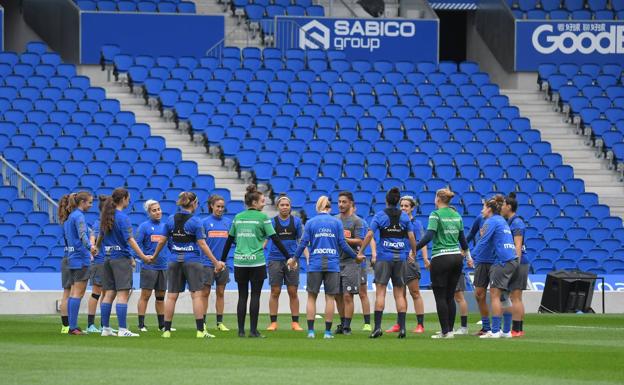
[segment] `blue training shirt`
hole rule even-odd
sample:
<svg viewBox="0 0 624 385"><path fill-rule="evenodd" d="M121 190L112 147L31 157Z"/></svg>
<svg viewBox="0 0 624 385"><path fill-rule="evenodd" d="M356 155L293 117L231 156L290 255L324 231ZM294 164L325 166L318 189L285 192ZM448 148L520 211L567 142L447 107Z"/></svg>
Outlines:
<svg viewBox="0 0 624 385"><path fill-rule="evenodd" d="M486 219L481 229L481 236L474 251L474 258L476 263L492 263L503 264L516 258L515 249L511 231L507 223L503 217L499 215L495 215Z"/></svg>
<svg viewBox="0 0 624 385"><path fill-rule="evenodd" d="M509 218L508 223L513 237L518 236L522 236L522 251L520 263L523 264L530 264L526 256L525 235L526 225L524 221L519 216L515 215L513 217Z"/></svg>
<svg viewBox="0 0 624 385"><path fill-rule="evenodd" d="M105 260L105 256L103 248L99 250L98 254L94 256L93 263L95 265L99 265L103 264ZM99 235L100 221L98 218L93 224L91 228L92 233L96 240L96 242Z"/></svg>
<svg viewBox="0 0 624 385"><path fill-rule="evenodd" d="M340 272L340 250L342 250L354 259L357 255L348 244L344 236L344 228L340 220L326 213L321 213L308 221L304 227L302 239L294 254L295 258L299 258L305 248L310 244L310 255L308 267L308 272Z"/></svg>
<svg viewBox="0 0 624 385"><path fill-rule="evenodd" d="M80 269L91 264L91 252L90 254L91 244L88 235L88 230L85 219L84 212L79 209L75 209L64 223L63 227L65 236L68 260L70 269Z"/></svg>
<svg viewBox="0 0 624 385"><path fill-rule="evenodd" d="M482 215L478 215L475 219L468 235L466 238L467 243L470 244L474 239L475 245L478 240L479 240L480 236L480 232L479 231L483 223L483 219Z"/></svg>
<svg viewBox="0 0 624 385"><path fill-rule="evenodd" d="M102 243L106 257L113 259L128 258L132 258L131 250L128 241L133 235L133 231L131 223L128 216L122 210L115 210L114 221L111 231L104 235Z"/></svg>
<svg viewBox="0 0 624 385"><path fill-rule="evenodd" d="M405 261L409 253L410 248L408 242L408 238L385 238L381 237L381 230L386 227L390 226L390 219L386 213L383 210L376 213L371 222L370 228L373 232L380 231L380 236L379 241L377 244L377 261L392 261L398 259ZM399 218L399 225L408 232L413 232L413 225L408 216L402 211Z"/></svg>
<svg viewBox="0 0 624 385"><path fill-rule="evenodd" d="M217 217L213 214L203 220L202 223L206 237L206 241L208 246L211 250L216 259L220 259L222 253L227 240L232 221L225 216ZM203 265L210 267L214 267L212 261L200 250L201 255L204 257ZM233 253L234 248L231 248L230 253L228 256L228 266L233 266Z"/></svg>
<svg viewBox="0 0 624 385"><path fill-rule="evenodd" d="M300 239L302 238L303 228L300 217L291 216L284 221L279 216L272 219L272 224L277 233L276 219L278 219L281 227L287 229L289 226L291 218L294 222L296 240L284 239L280 238L289 255L293 255L297 248ZM269 250L267 258L268 261L284 261L284 257L282 254L272 241L270 238L267 244L267 250ZM279 232L277 235L280 236Z"/></svg>
<svg viewBox="0 0 624 385"><path fill-rule="evenodd" d="M421 222L415 217L414 216L411 220L412 226L413 227L412 231L414 235L416 242L420 241L424 235L424 228ZM422 253L419 249L417 253L418 253L416 257L421 256Z"/></svg>
<svg viewBox="0 0 624 385"><path fill-rule="evenodd" d="M136 241L145 255L153 255L160 240L166 237L165 224L163 220L157 221L150 219L139 225L136 234ZM152 263L142 263L141 269L150 270L167 270L170 254L168 247L164 247L156 260Z"/></svg>
<svg viewBox="0 0 624 385"><path fill-rule="evenodd" d="M184 225L184 232L189 235L195 236L196 240L195 242L185 242L179 243L173 241L172 236L175 225L175 215L172 215L166 220L165 231L171 243L171 251L176 261L204 263L205 258L201 253L196 241L202 239L206 239L206 234L200 218L196 216L192 216ZM187 214L191 214L188 210L181 210L177 213Z"/></svg>

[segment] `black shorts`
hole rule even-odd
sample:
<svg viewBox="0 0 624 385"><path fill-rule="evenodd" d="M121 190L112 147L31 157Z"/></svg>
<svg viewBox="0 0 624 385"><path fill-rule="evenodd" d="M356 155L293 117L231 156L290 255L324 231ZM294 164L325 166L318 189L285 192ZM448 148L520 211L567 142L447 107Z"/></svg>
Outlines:
<svg viewBox="0 0 624 385"><path fill-rule="evenodd" d="M122 290L128 290L132 289L133 283L133 271L132 260L129 258L112 259L108 258L105 261L102 275L103 289L106 290L113 290L117 291Z"/></svg>
<svg viewBox="0 0 624 385"><path fill-rule="evenodd" d="M72 282L68 259L67 257L63 257L62 261L61 262L61 280L62 288L65 290L71 289Z"/></svg>
<svg viewBox="0 0 624 385"><path fill-rule="evenodd" d="M88 281L90 276L90 266L85 266L79 269L69 269L69 273L72 286L75 283Z"/></svg>
<svg viewBox="0 0 624 385"><path fill-rule="evenodd" d="M159 270L141 269L140 276L140 288L149 290L164 291L167 289L167 279L165 270Z"/></svg>
<svg viewBox="0 0 624 385"><path fill-rule="evenodd" d="M513 274L509 283L509 291L518 290L526 290L528 282L529 264L520 264L516 269Z"/></svg>
<svg viewBox="0 0 624 385"><path fill-rule="evenodd" d="M258 284L263 282L267 278L266 265L251 267L234 267L234 277L236 282L244 284L249 282Z"/></svg>
<svg viewBox="0 0 624 385"><path fill-rule="evenodd" d="M346 262L340 266L341 271L340 274L340 283L339 287L340 293L346 293L355 294L359 293L360 277L360 265L353 262Z"/></svg>
<svg viewBox="0 0 624 385"><path fill-rule="evenodd" d="M404 261L376 261L374 268L374 284L387 285L392 278L392 283L394 287L400 287L405 286L404 277L403 279Z"/></svg>
<svg viewBox="0 0 624 385"><path fill-rule="evenodd" d="M102 286L103 284L103 280L104 264L95 264L91 266L90 281L90 283L93 287L93 285Z"/></svg>
<svg viewBox="0 0 624 385"><path fill-rule="evenodd" d="M498 264L493 264L490 270L490 288L495 288L503 290L507 290L509 286L510 281L519 263L517 259L509 261L502 265Z"/></svg>
<svg viewBox="0 0 624 385"><path fill-rule="evenodd" d="M455 292L462 292L466 291L466 277L464 272L462 272L458 280L455 290Z"/></svg>
<svg viewBox="0 0 624 385"><path fill-rule="evenodd" d="M187 284L188 284L189 291L193 292L202 290L204 286L204 266L198 262L169 262L167 273L168 289L169 293L179 293L184 292Z"/></svg>
<svg viewBox="0 0 624 385"><path fill-rule="evenodd" d="M421 280L421 276L420 267L418 261L415 260L412 264L406 260L404 263L405 263L403 274L403 276L405 284L407 284L413 280L418 279L416 280Z"/></svg>
<svg viewBox="0 0 624 385"><path fill-rule="evenodd" d="M225 286L229 281L229 269L227 266L222 270L218 273L215 274L215 268L208 266L204 266L204 285L208 286L212 286L216 282L216 286Z"/></svg>
<svg viewBox="0 0 624 385"><path fill-rule="evenodd" d="M340 272L307 272L307 286L306 290L310 293L318 294L322 283L324 286L324 290L325 294L330 295L335 295L339 294L340 290Z"/></svg>
<svg viewBox="0 0 624 385"><path fill-rule="evenodd" d="M431 283L432 288L435 287L440 287L447 288L450 290L455 290L459 278L462 272L463 266L463 255L459 254L454 254L442 255L432 258L430 267Z"/></svg>
<svg viewBox="0 0 624 385"><path fill-rule="evenodd" d="M492 264L486 263L480 263L475 266L474 275L473 286L481 288L487 288L489 284L490 280L490 271Z"/></svg>
<svg viewBox="0 0 624 385"><path fill-rule="evenodd" d="M269 261L268 266L268 270L269 282L270 286L277 286L281 287L282 285L291 286L299 286L299 268L293 270L289 270L286 261Z"/></svg>

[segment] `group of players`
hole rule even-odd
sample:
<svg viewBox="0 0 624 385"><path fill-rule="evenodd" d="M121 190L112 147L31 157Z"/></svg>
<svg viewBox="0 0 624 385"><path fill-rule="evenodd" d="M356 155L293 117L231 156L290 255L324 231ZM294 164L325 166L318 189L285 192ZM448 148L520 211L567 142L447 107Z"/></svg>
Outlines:
<svg viewBox="0 0 624 385"><path fill-rule="evenodd" d="M410 196L402 196L396 187L386 193L386 208L375 215L369 224L357 215L352 192L340 192L338 200L339 215L332 216L330 199L323 195L316 203L317 215L303 224L299 217L292 215L290 198L282 194L274 201L280 213L272 219L262 212L267 199L253 184L245 193L246 210L236 215L232 221L225 216L225 198L214 195L208 199L209 215L205 220L194 214L200 204L194 192L182 192L177 200L179 211L165 220L158 202L150 199L143 204L148 218L135 233L124 210L130 204L130 195L125 188L115 189L110 196L98 196L100 217L94 224L86 224L84 213L92 207L94 197L86 191L67 195L59 201L59 219L63 226L66 251L62 264L63 301L61 306L62 332L77 335L99 333L103 336L137 337L127 326L127 310L136 258L141 260L140 284L141 292L137 310L139 331L146 332L145 315L148 302L153 291L159 330L164 338L171 338L173 316L179 293L190 290L198 338L214 338L205 324L211 286L216 285L216 319L218 331L229 331L223 322L224 292L232 266L227 264L230 249L234 244L233 270L238 289L237 319L239 336L244 338L246 315L250 317L249 337L264 338L258 328L261 289L268 275L271 290L269 302L270 331L278 330L278 303L282 288L286 286L290 304L292 330L304 331L299 322L299 260L304 254L307 262L307 337L315 338L316 301L322 286L325 297L325 338L334 338L335 334L350 335L355 295L360 297L364 319L363 330L371 332L370 339L383 336L382 321L388 284L390 280L397 311L396 324L386 331L406 338L407 290L413 299L417 322L414 333L424 333L424 305L419 289L421 275L418 257L431 272L431 283L441 330L431 338L452 338L457 334L468 334L464 268L474 267L475 295L482 318L481 338L502 338L523 335L522 322L524 315L522 293L527 283L528 267L524 252L524 222L516 215L517 203L513 194L507 197L498 195L487 200L469 235L465 238L462 218L450 204L454 194L448 189L437 190L435 200L436 210L430 214L426 231L414 215L416 200ZM372 327L367 289L367 262L363 252L370 246L375 287L374 320ZM85 331L78 327L78 311L90 279L93 291L88 301L88 323ZM115 298L118 330L111 328L110 317ZM455 330L456 301L460 309L461 327ZM492 314L492 326L485 294L489 285ZM101 328L95 325L95 314L100 300ZM337 306L340 322L332 333L333 317ZM473 260L467 241L474 241ZM432 241L432 256L428 257L427 244Z"/></svg>

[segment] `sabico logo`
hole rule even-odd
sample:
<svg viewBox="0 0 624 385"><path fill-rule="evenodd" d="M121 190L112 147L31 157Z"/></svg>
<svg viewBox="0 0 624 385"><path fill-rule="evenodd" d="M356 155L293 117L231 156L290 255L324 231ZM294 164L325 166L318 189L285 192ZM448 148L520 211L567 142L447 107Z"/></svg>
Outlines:
<svg viewBox="0 0 624 385"><path fill-rule="evenodd" d="M365 49L371 52L381 47L382 37L386 37L391 38L396 37L407 38L415 36L416 30L416 26L414 22L406 21L382 21L368 20L364 21L354 20L335 20L333 27L333 37L329 28L317 20L312 20L300 28L299 35L299 48L304 49L308 48L315 49L328 49L332 47L339 50L350 49Z"/></svg>
<svg viewBox="0 0 624 385"><path fill-rule="evenodd" d="M533 47L540 53L545 54L551 54L558 50L564 54L572 54L578 52L582 54L591 54L595 52L602 54L620 54L624 53L624 25L616 26L614 25L607 31L597 33L588 31L582 32L576 32L569 31L563 32L558 35L553 34L553 25L549 24L539 26L533 33L532 38ZM544 44L540 41L544 36L546 44Z"/></svg>

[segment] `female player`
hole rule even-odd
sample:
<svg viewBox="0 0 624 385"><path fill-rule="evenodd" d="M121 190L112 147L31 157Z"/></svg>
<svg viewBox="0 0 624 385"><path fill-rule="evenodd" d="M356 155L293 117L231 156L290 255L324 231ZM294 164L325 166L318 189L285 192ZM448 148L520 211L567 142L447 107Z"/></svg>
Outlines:
<svg viewBox="0 0 624 385"><path fill-rule="evenodd" d="M474 250L476 255L490 254L494 255L494 262L491 266L489 275L490 281L490 297L492 312L492 330L480 336L480 338L491 338L512 337L508 329L501 333L501 323L503 312L501 297L508 288L510 280L518 265L515 247L511 231L505 219L500 215L504 200L503 195L497 195L486 201L483 207L482 214L485 219L481 232L481 237ZM506 322L506 326L510 327L511 322ZM509 314L509 321L511 321L511 314Z"/></svg>
<svg viewBox="0 0 624 385"><path fill-rule="evenodd" d="M171 249L175 262L169 262L167 275L168 287L167 300L165 306L165 329L161 337L166 338L171 338L171 326L175 308L179 293L184 292L187 283L191 293L193 308L196 324L196 338L215 338L205 331L204 318L205 311L202 291L204 287L205 275L202 256L200 250L212 261L215 267L215 272L218 273L224 269L225 264L217 260L206 243L206 234L199 218L193 215L198 206L198 199L196 194L192 192L181 192L178 198L177 204L180 208L179 212L169 217L165 225L165 236L161 237L152 258L157 259L160 253L171 238Z"/></svg>
<svg viewBox="0 0 624 385"><path fill-rule="evenodd" d="M314 325L316 313L316 301L322 283L324 285L325 297L325 339L335 338L331 331L334 313L334 305L335 297L340 291L340 256L341 250L360 264L364 259L364 255L357 256L344 237L344 229L341 221L337 218L330 216L331 204L327 196L322 196L317 200L316 209L318 215L308 221L305 226L302 239L292 259L287 262L291 270L298 265L298 260L306 247L310 246L310 253L307 274L307 289L308 293L307 304L307 316L308 338L315 338Z"/></svg>
<svg viewBox="0 0 624 385"><path fill-rule="evenodd" d="M453 334L458 335L468 335L468 306L464 296L464 293L466 289L466 282L465 273L463 270L459 278L455 291L454 298L456 303L460 310L460 317L461 327L453 331ZM451 325L451 330L454 325L455 324Z"/></svg>
<svg viewBox="0 0 624 385"><path fill-rule="evenodd" d="M270 326L266 329L269 331L274 331L278 329L277 319L279 299L281 293L282 285L286 286L289 299L291 314L291 329L295 331L301 331L303 330L299 324L299 300L298 296L299 276L299 268L293 269L289 269L279 249L271 242L266 241L265 248L268 248L268 272L271 289L269 304ZM301 220L297 217L291 215L291 202L289 197L281 193L276 202L279 212L278 216L272 218L272 224L278 237L280 238L289 255L293 254L297 248L298 242L302 235L302 227Z"/></svg>
<svg viewBox="0 0 624 385"><path fill-rule="evenodd" d="M405 322L407 307L403 274L405 261L409 260L412 264L417 251L412 222L407 215L397 208L400 198L399 188L393 187L386 193L386 209L377 213L372 219L369 230L362 244L358 256L363 258L363 251L369 244L375 232L379 230L380 238L377 261L371 260L374 267L376 291L375 314L375 327L369 338L380 338L383 334L381 327L383 312L385 306L386 288L391 278L398 315L399 331L398 338L406 338ZM408 257L409 252L407 246L406 239L411 246L412 254Z"/></svg>
<svg viewBox="0 0 624 385"><path fill-rule="evenodd" d="M448 189L441 189L436 192L435 202L436 210L430 214L426 234L417 244L416 249L422 249L433 239L433 244L431 262L423 256L425 266L431 272L431 284L436 302L436 306L441 329L441 334L434 334L431 338L453 338L451 326L454 322L456 311L454 300L454 295L458 280L461 274L463 265L463 258L458 243L470 266L472 266L472 262L463 230L462 218L455 210L449 207L450 201L454 197L454 193Z"/></svg>
<svg viewBox="0 0 624 385"><path fill-rule="evenodd" d="M226 242L231 224L231 220L223 215L225 211L225 202L224 198L218 195L211 195L208 200L208 207L210 215L202 223L206 236L206 243L215 256L220 256L222 252ZM229 280L229 275L230 271L227 263L222 271L215 273L215 269L212 261L208 258L204 258L204 266L206 275L205 280L204 295L205 307L204 314L206 314L208 306L208 301L212 284L216 282L216 325L218 330L223 331L230 331L223 322L224 300L225 287Z"/></svg>
<svg viewBox="0 0 624 385"><path fill-rule="evenodd" d="M419 290L419 282L421 276L419 262L415 258L412 262L406 261L404 272L404 280L411 295L414 303L414 307L417 319L417 325L413 332L420 334L424 333L424 303ZM407 214L413 226L414 237L418 242L424 235L423 226L419 220L412 215L416 205L415 199L411 196L403 196L400 201L399 205L402 211ZM400 328L398 323L385 332L398 332ZM425 247L419 251L422 253L423 258L427 256L427 248Z"/></svg>
<svg viewBox="0 0 624 385"><path fill-rule="evenodd" d="M119 327L117 337L138 337L139 335L132 332L127 328L127 305L129 298L129 293L132 288L132 276L135 263L130 250L131 248L146 263L152 263L152 257L144 254L133 237L129 217L122 211L129 206L130 196L126 188L116 188L105 202L100 215L100 231L97 242L98 248L103 246L106 257L104 264L103 281L103 287L106 292L101 304L102 336L114 336L115 334L110 326L110 318L113 302L117 297L116 311Z"/></svg>
<svg viewBox="0 0 624 385"><path fill-rule="evenodd" d="M86 334L77 326L79 309L82 298L84 296L90 274L90 267L92 255L95 251L95 249L88 239L88 229L85 220L84 213L88 211L91 207L93 202L93 198L90 193L82 191L74 195L70 205L71 213L64 223L64 230L66 242L68 246L68 263L70 271L71 283L72 281L70 296L67 303L69 322L69 334L74 335L79 335Z"/></svg>
<svg viewBox="0 0 624 385"><path fill-rule="evenodd" d="M360 282L358 294L361 302L364 324L361 331L372 332L371 322L370 321L370 303L368 295L368 268L366 259L364 259L360 265ZM362 221L362 232L360 236L362 240L368 232L369 226L365 219L358 216ZM371 257L375 259L377 258L377 252L376 243L373 237L370 244ZM357 210L355 204L353 207L352 214L355 215Z"/></svg>
<svg viewBox="0 0 624 385"><path fill-rule="evenodd" d="M105 258L103 250L98 250L98 253L94 256L91 267L91 280L92 292L91 296L88 300L88 326L87 331L90 333L101 333L101 329L95 325L95 316L99 300L103 294L102 285L102 279L104 260ZM90 241L92 245L95 245L99 232L99 218L92 224L90 235ZM98 195L98 207L100 214L108 196L104 195Z"/></svg>
<svg viewBox="0 0 624 385"><path fill-rule="evenodd" d="M168 248L160 253L159 258L150 263L141 264L140 281L141 294L138 303L138 327L140 332L147 332L148 330L145 324L145 315L149 299L153 290L155 293L155 307L158 323L158 328L164 330L164 306L165 292L167 288L166 272L170 254ZM150 255L154 253L155 249L161 238L165 236L165 224L162 220L162 211L159 203L154 200L149 200L144 203L144 209L148 215L149 219L138 226L136 240L139 246L146 255Z"/></svg>
<svg viewBox="0 0 624 385"><path fill-rule="evenodd" d="M527 285L529 266L529 262L526 256L526 249L524 243L524 234L526 226L523 220L516 213L518 205L515 194L512 191L505 199L505 203L502 208L501 212L502 216L506 219L512 233L514 242L516 249L516 254L520 262L510 281L509 288L511 292L512 310L513 321L512 334L513 337L520 337L524 336L523 325L524 313L525 311L522 299L523 290L525 290Z"/></svg>
<svg viewBox="0 0 624 385"><path fill-rule="evenodd" d="M489 283L489 273L492 262L493 255L487 253L484 255L474 255L474 260L475 266L473 283L475 299L480 310L482 328L474 335L479 336L484 334L491 330L489 314L489 307L486 300L486 293ZM482 225L485 220L480 212L476 217L473 223L470 231L466 239L469 245L472 241L474 247L481 236L480 230Z"/></svg>
<svg viewBox="0 0 624 385"><path fill-rule="evenodd" d="M264 241L269 237L287 261L291 257L275 232L270 219L262 211L265 205L265 196L257 190L255 185L249 185L247 189L244 200L248 209L236 215L232 224L220 261L225 262L232 244L236 242L236 250L234 256L234 274L238 287L239 297L237 307L238 337L245 337L244 327L246 316L247 304L249 297L249 287L251 284L251 298L249 302L250 326L250 332L249 337L256 338L264 338L257 329L261 291L266 275L266 263L263 249Z"/></svg>
<svg viewBox="0 0 624 385"><path fill-rule="evenodd" d="M64 236L65 247L64 250L64 256L61 262L61 280L63 291L60 307L61 319L62 323L61 334L69 334L68 300L71 292L71 278L68 259L68 244ZM73 194L67 194L62 196L60 200L59 199L58 212L59 224L62 225L66 222L71 212L70 207L70 202L74 199Z"/></svg>

